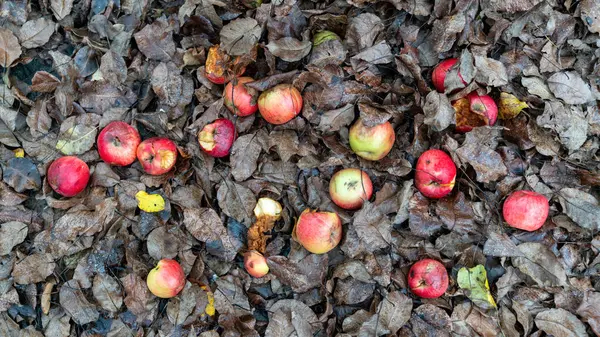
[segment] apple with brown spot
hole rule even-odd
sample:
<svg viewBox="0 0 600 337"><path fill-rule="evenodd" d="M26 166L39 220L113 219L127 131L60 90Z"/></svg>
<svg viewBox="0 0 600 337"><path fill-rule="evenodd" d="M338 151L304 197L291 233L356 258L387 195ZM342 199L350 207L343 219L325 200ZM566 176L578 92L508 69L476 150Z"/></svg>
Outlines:
<svg viewBox="0 0 600 337"><path fill-rule="evenodd" d="M369 200L372 196L373 190L372 182L367 173L359 169L353 168L347 168L337 172L332 176L329 187L329 192L333 202L340 207L349 210L355 210L361 207L365 200Z"/></svg>
<svg viewBox="0 0 600 337"><path fill-rule="evenodd" d="M408 273L408 284L411 291L416 295L422 298L437 298L443 295L447 290L449 283L448 275L444 266L438 261L431 259L424 259L413 264Z"/></svg>
<svg viewBox="0 0 600 337"><path fill-rule="evenodd" d="M260 278L266 275L269 271L269 269L266 258L260 253L253 250L254 251L249 251L244 254L244 266L247 272L253 277Z"/></svg>
<svg viewBox="0 0 600 337"><path fill-rule="evenodd" d="M157 266L150 271L147 277L147 285L152 294L161 298L170 298L174 297L184 288L186 281L185 275L183 269L177 261L170 259L163 259L158 262Z"/></svg>
<svg viewBox="0 0 600 337"><path fill-rule="evenodd" d="M66 197L72 197L78 194L84 190L90 178L90 174L88 165L80 159L74 156L65 156L59 158L52 162L47 171L47 180L52 189L59 194Z"/></svg>
<svg viewBox="0 0 600 337"><path fill-rule="evenodd" d="M441 198L449 194L452 190L455 184L456 174L456 167L450 156L443 151L436 149L430 149L422 154L419 158L416 165L415 184L418 190L425 196L431 198Z"/></svg>
<svg viewBox="0 0 600 337"><path fill-rule="evenodd" d="M151 175L161 175L171 170L175 165L177 157L177 148L175 143L168 138L160 137L155 137L142 141L136 151L138 160L139 160L145 172Z"/></svg>
<svg viewBox="0 0 600 337"><path fill-rule="evenodd" d="M323 212L306 209L299 217L293 229L292 237L304 247L308 251L315 254L323 254L328 252L338 245L342 236L342 225L341 220L337 214L332 212Z"/></svg>
<svg viewBox="0 0 600 337"><path fill-rule="evenodd" d="M133 163L136 158L136 151L141 141L140 135L136 129L127 123L120 121L113 121L106 125L99 134L97 141L98 152L102 160L111 165L120 166L127 166Z"/></svg>
<svg viewBox="0 0 600 337"><path fill-rule="evenodd" d="M505 199L503 206L503 215L504 219L511 227L527 231L535 231L544 225L549 213L549 203L544 195L531 191L521 190L512 193Z"/></svg>
<svg viewBox="0 0 600 337"><path fill-rule="evenodd" d="M199 144L203 151L213 157L220 158L228 155L236 137L236 130L234 125L229 119L221 118L216 120L212 123L205 126L198 134L198 138Z"/></svg>

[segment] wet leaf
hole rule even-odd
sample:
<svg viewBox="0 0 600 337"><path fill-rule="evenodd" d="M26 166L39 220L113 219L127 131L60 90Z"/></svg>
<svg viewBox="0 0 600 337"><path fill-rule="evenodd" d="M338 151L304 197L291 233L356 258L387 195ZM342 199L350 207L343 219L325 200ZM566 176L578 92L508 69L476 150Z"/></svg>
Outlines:
<svg viewBox="0 0 600 337"><path fill-rule="evenodd" d="M147 58L155 60L167 62L171 60L176 49L173 38L172 27L165 17L160 17L151 24L146 25L145 27L133 35L139 49Z"/></svg>
<svg viewBox="0 0 600 337"><path fill-rule="evenodd" d="M243 181L249 178L256 171L257 165L257 161L260 155L262 148L256 133L239 136L235 141L231 149L230 158L232 166L232 174L235 180L239 181Z"/></svg>
<svg viewBox="0 0 600 337"><path fill-rule="evenodd" d="M590 194L573 188L566 187L566 188L561 189L558 195L561 206L564 212L576 223L580 226L592 230L596 230L600 229L600 224L597 219L600 219L600 204L596 198Z"/></svg>
<svg viewBox="0 0 600 337"><path fill-rule="evenodd" d="M497 144L497 140L500 136L498 129L483 127L478 127L467 133L463 146L457 149L456 153L462 161L471 165L477 173L477 181L482 182L486 182L496 181L507 175L508 171L500 155L494 151Z"/></svg>
<svg viewBox="0 0 600 337"><path fill-rule="evenodd" d="M321 324L313 311L305 304L297 300L291 299L284 299L274 303L268 309L270 321L265 332L265 337L269 337L290 336L294 335L299 336L312 336L321 328Z"/></svg>
<svg viewBox="0 0 600 337"><path fill-rule="evenodd" d="M491 294L486 271L483 265L479 265L468 269L464 267L458 271L457 280L458 286L464 291L466 296L478 306L483 309L497 308L496 302Z"/></svg>
<svg viewBox="0 0 600 337"><path fill-rule="evenodd" d="M425 115L424 123L432 127L433 130L437 132L443 131L451 125L456 123L455 115L455 111L446 95L433 91L427 94L423 108Z"/></svg>
<svg viewBox="0 0 600 337"><path fill-rule="evenodd" d="M557 132L560 137L561 143L563 143L568 150L577 150L583 145L587 138L588 125L583 112L578 106L566 106L559 102L555 101L548 101L545 106L543 115L537 117L537 124L542 127L551 129Z"/></svg>
<svg viewBox="0 0 600 337"><path fill-rule="evenodd" d="M30 158L14 158L9 160L4 168L3 181L20 193L30 190L38 190L41 186L41 178L38 170L36 166Z"/></svg>
<svg viewBox="0 0 600 337"><path fill-rule="evenodd" d="M22 47L30 49L40 47L46 44L49 40L52 35L55 31L56 23L46 18L42 17L35 20L28 21L23 25L19 31L19 40Z"/></svg>
<svg viewBox="0 0 600 337"><path fill-rule="evenodd" d="M274 41L269 42L266 46L273 55L280 58L285 61L290 62L294 62L299 61L310 53L312 44L309 40L301 41L292 37L284 37Z"/></svg>
<svg viewBox="0 0 600 337"><path fill-rule="evenodd" d="M228 180L224 180L220 185L217 192L217 198L219 205L225 214L249 226L251 222L254 207L256 203L256 199L251 190L243 186Z"/></svg>
<svg viewBox="0 0 600 337"><path fill-rule="evenodd" d="M527 103L521 101L513 95L505 92L501 93L498 109L499 107L498 116L499 118L504 120L513 118L517 116L524 108L528 108Z"/></svg>
<svg viewBox="0 0 600 337"><path fill-rule="evenodd" d="M477 70L475 74L475 81L485 84L485 85L497 87L505 85L508 83L507 72L505 66L499 61L489 58L478 55L475 55L474 59L475 61L475 66Z"/></svg>
<svg viewBox="0 0 600 337"><path fill-rule="evenodd" d="M556 309L551 309L538 313L535 318L535 323L538 328L550 335L557 337L581 337L588 336L586 329L582 322L573 314L563 309L560 308Z"/></svg>
<svg viewBox="0 0 600 337"><path fill-rule="evenodd" d="M365 248L370 252L374 252L380 249L386 248L390 245L391 237L391 224L386 216L380 213L377 207L373 204L369 202L365 202L360 210L356 213L352 224L356 231L359 240L363 243Z"/></svg>
<svg viewBox="0 0 600 337"><path fill-rule="evenodd" d="M57 20L61 20L71 13L71 12L73 5L73 0L51 0L50 3L51 9L55 16Z"/></svg>
<svg viewBox="0 0 600 337"><path fill-rule="evenodd" d="M322 114L318 128L323 132L334 132L338 131L342 128L350 125L354 119L354 105L348 104L336 109L327 111Z"/></svg>
<svg viewBox="0 0 600 337"><path fill-rule="evenodd" d="M16 263L12 272L12 276L17 284L27 284L41 282L53 273L56 266L51 254L33 254L28 256Z"/></svg>
<svg viewBox="0 0 600 337"><path fill-rule="evenodd" d="M593 100L592 93L589 86L581 77L577 72L571 71L565 72L558 72L549 77L547 82L550 89L555 96L568 104L584 104Z"/></svg>
<svg viewBox="0 0 600 337"><path fill-rule="evenodd" d="M596 335L600 334L600 293L593 291L588 291L584 293L583 300L577 310L576 314L583 318L583 320L589 324Z"/></svg>
<svg viewBox="0 0 600 337"><path fill-rule="evenodd" d="M210 208L202 208L198 209L186 209L184 213L184 224L189 232L197 239L203 242L219 240L223 237L227 236L226 230L219 216L216 211Z"/></svg>
<svg viewBox="0 0 600 337"><path fill-rule="evenodd" d="M23 242L27 236L28 232L28 228L26 224L16 221L10 221L12 222L7 222L0 225L0 256L10 254L10 253L14 246L16 246Z"/></svg>
<svg viewBox="0 0 600 337"><path fill-rule="evenodd" d="M282 256L271 256L266 259L269 266L269 272L272 273L283 283L290 286L296 292L303 293L321 285L326 273L328 260L327 255L309 254L297 262Z"/></svg>
<svg viewBox="0 0 600 337"><path fill-rule="evenodd" d="M17 38L9 29L4 28L0 28L0 65L5 68L7 68L20 56L22 52L21 47Z"/></svg>
<svg viewBox="0 0 600 337"><path fill-rule="evenodd" d="M93 295L103 309L112 312L118 312L123 304L122 290L117 280L110 276L103 274L96 274L93 281L93 285L92 289Z"/></svg>
<svg viewBox="0 0 600 337"><path fill-rule="evenodd" d="M262 30L255 19L249 18L241 18L232 21L222 28L220 34L221 46L229 55L234 56L243 55L249 53L250 51L258 41L261 35Z"/></svg>
<svg viewBox="0 0 600 337"><path fill-rule="evenodd" d="M35 73L35 74L32 80L32 84L31 89L38 92L53 92L57 88L61 81L53 75L45 71L39 71Z"/></svg>
<svg viewBox="0 0 600 337"><path fill-rule="evenodd" d="M77 281L75 280L70 280L63 285L60 289L59 296L60 304L65 308L67 313L76 323L81 325L93 322L99 318L99 314L94 305L89 302L83 293Z"/></svg>
<svg viewBox="0 0 600 337"><path fill-rule="evenodd" d="M407 296L397 291L395 291L388 294L382 301L378 309L380 323L389 330L391 334L396 334L398 330L408 322L411 316L411 312L413 307L412 300Z"/></svg>
<svg viewBox="0 0 600 337"><path fill-rule="evenodd" d="M85 114L83 115L70 117L62 123L58 140L55 147L64 154L67 155L73 155L82 154L91 149L95 143L100 116L93 114Z"/></svg>
<svg viewBox="0 0 600 337"><path fill-rule="evenodd" d="M151 213L163 211L165 208L165 201L163 197L159 194L149 194L145 191L139 191L135 196L138 202L138 208L146 212L150 212Z"/></svg>
<svg viewBox="0 0 600 337"><path fill-rule="evenodd" d="M101 63L99 69L102 74L103 78L113 85L117 86L125 81L127 77L127 69L125 61L122 56L111 50L110 50L102 56L100 61Z"/></svg>
<svg viewBox="0 0 600 337"><path fill-rule="evenodd" d="M511 263L523 273L531 277L535 282L541 286L561 286L566 284L566 273L558 259L546 246L540 243L532 242L526 242L517 246L524 255L523 257L514 257Z"/></svg>

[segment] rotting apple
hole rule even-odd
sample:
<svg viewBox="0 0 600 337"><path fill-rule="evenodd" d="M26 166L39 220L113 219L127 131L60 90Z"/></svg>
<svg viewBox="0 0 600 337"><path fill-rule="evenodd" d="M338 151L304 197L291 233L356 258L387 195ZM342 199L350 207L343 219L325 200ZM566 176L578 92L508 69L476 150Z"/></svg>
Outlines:
<svg viewBox="0 0 600 337"><path fill-rule="evenodd" d="M221 50L219 45L215 45L209 48L206 59L204 74L207 79L216 84L224 84L228 80L229 62L230 58L225 52ZM241 76L245 71L245 67L240 69L236 76ZM242 59L238 57L233 61L234 65Z"/></svg>
<svg viewBox="0 0 600 337"><path fill-rule="evenodd" d="M323 254L328 252L338 245L342 236L342 225L341 220L337 214L332 212L323 212L306 209L299 217L293 229L292 237L304 247L308 251L315 254Z"/></svg>
<svg viewBox="0 0 600 337"><path fill-rule="evenodd" d="M445 81L448 71L458 62L458 58L451 58L443 61L438 64L434 69L432 75L432 81L437 91L441 93L445 93ZM467 84L464 80L459 71L458 75L462 81L465 85Z"/></svg>
<svg viewBox="0 0 600 337"><path fill-rule="evenodd" d="M65 156L57 159L50 164L47 173L48 182L52 189L59 194L66 197L72 197L83 191L86 187L90 177L89 167L84 161L74 156Z"/></svg>
<svg viewBox="0 0 600 337"><path fill-rule="evenodd" d="M135 161L137 148L141 141L140 135L136 129L127 123L120 121L114 121L106 125L100 133L97 140L97 144L98 152L102 160L111 165L120 166L126 166L131 164Z"/></svg>
<svg viewBox="0 0 600 337"><path fill-rule="evenodd" d="M455 165L450 156L443 151L436 149L430 149L422 154L419 158L416 165L415 184L418 190L425 196L431 198L441 198L449 194L452 190L455 184L457 170Z"/></svg>
<svg viewBox="0 0 600 337"><path fill-rule="evenodd" d="M177 157L177 147L175 143L168 138L160 137L153 137L141 142L136 151L137 157L141 164L145 172L151 175L160 175L166 173L174 167Z"/></svg>
<svg viewBox="0 0 600 337"><path fill-rule="evenodd" d="M258 106L257 102L258 92L254 89L244 85L255 80L250 77L239 77L235 85L232 83L236 80L230 82L226 85L223 93L224 105L233 113L238 116L243 117L250 116L258 110Z"/></svg>
<svg viewBox="0 0 600 337"><path fill-rule="evenodd" d="M269 271L269 269L266 258L260 253L254 250L252 251L247 251L244 255L244 266L247 272L253 277L260 278L266 275Z"/></svg>
<svg viewBox="0 0 600 337"><path fill-rule="evenodd" d="M332 201L339 207L349 210L354 210L360 208L363 204L365 200L369 200L372 196L373 190L372 182L367 173L359 169L353 168L346 168L337 172L332 176L329 187L329 191Z"/></svg>
<svg viewBox="0 0 600 337"><path fill-rule="evenodd" d="M351 127L349 131L349 141L352 151L359 156L367 160L376 161L385 157L391 150L395 141L395 132L390 122L389 121L373 126L367 126L362 118L359 118Z"/></svg>
<svg viewBox="0 0 600 337"><path fill-rule="evenodd" d="M544 225L549 213L549 203L545 196L536 192L523 190L512 192L505 200L503 206L503 215L504 219L511 227L527 231L535 231Z"/></svg>
<svg viewBox="0 0 600 337"><path fill-rule="evenodd" d="M280 84L261 93L258 100L258 108L261 115L267 122L277 125L283 124L288 122L298 115L301 112L303 104L303 100L300 92L290 84Z"/></svg>
<svg viewBox="0 0 600 337"><path fill-rule="evenodd" d="M498 116L498 109L496 104L491 96L485 95L480 95L476 92L472 92L465 98L459 99L452 104L456 113L456 126L455 130L462 133L471 131L475 127L483 126L487 125L491 126L495 124Z"/></svg>
<svg viewBox="0 0 600 337"><path fill-rule="evenodd" d="M411 291L416 295L422 298L437 298L443 295L447 290L449 283L448 274L444 266L438 261L431 259L423 259L412 265L408 274L408 284Z"/></svg>
<svg viewBox="0 0 600 337"><path fill-rule="evenodd" d="M236 130L234 124L229 119L221 118L214 121L213 123L205 125L203 129L198 134L198 138L199 144L203 151L213 157L219 158L227 156L236 138Z"/></svg>
<svg viewBox="0 0 600 337"><path fill-rule="evenodd" d="M170 259L161 259L158 263L148 274L147 279L147 285L152 294L161 298L171 298L175 296L184 288L186 281L185 275L183 269L177 261Z"/></svg>

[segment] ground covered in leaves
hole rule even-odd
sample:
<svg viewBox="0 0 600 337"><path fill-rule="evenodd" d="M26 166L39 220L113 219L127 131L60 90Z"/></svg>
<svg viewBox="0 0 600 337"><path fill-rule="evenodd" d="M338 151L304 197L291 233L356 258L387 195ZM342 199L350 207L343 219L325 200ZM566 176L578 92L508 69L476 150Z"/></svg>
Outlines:
<svg viewBox="0 0 600 337"><path fill-rule="evenodd" d="M13 0L0 3L0 64L2 71L0 122L0 337L131 336L483 336L589 336L600 334L600 203L600 115L598 106L600 77L600 1L480 0L350 0L344 1L274 0L249 10L257 2L232 0ZM215 44L247 64L246 74L258 80L252 86L262 91L278 83L293 83L304 95L302 114L284 126L270 126L258 115L237 119L223 107L222 88L203 77L207 48ZM176 168L163 176L144 175L138 162L126 168L111 167L100 160L95 144L98 131L112 120L123 120L139 128L143 139L159 134L177 142L180 153ZM281 201L284 214L270 233L267 252L271 273L261 279L250 278L241 263L256 200L264 195ZM326 255L308 254L290 235L296 217L307 207L338 212L345 225L341 245ZM413 182L415 160L430 147L448 151L460 170L452 195L435 202L416 192ZM501 203L511 190L532 189L550 198L550 217L539 231L530 233L508 228L501 217ZM391 121L398 135L392 152L378 163L361 160L348 148L348 128L359 115L372 124ZM335 207L328 194L329 177L342 167L361 167L374 181L376 196L359 211L349 212ZM450 101L473 91L488 92L500 103L501 119L494 127L479 127L465 135L454 132L455 116ZM93 171L89 187L79 196L64 199L51 191L44 174L50 162L64 154L78 155ZM442 261L450 274L450 287L443 298L420 301L407 290L406 273L411 264L426 256ZM176 258L183 266L189 280L180 296L161 301L148 292L144 278L160 258ZM220 116L233 119L239 135L228 158L216 160L202 153L196 139L197 131ZM434 65L448 57L460 57L460 71L467 85L454 81L458 94L438 94L429 78ZM164 211L151 213L138 209L137 192L160 193L167 201ZM325 29L340 36L313 47L312 36ZM481 282L484 270L490 285Z"/></svg>

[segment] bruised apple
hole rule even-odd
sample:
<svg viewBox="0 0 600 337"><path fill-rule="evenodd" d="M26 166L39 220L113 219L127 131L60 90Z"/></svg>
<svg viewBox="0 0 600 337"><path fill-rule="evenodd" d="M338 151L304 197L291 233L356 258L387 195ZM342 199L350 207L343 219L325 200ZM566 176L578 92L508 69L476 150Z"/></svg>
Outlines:
<svg viewBox="0 0 600 337"><path fill-rule="evenodd" d="M456 113L456 131L462 133L471 131L475 127L483 126L487 125L491 126L495 124L498 116L498 108L493 99L487 95L480 95L476 92L472 92L465 98L459 99L452 104Z"/></svg>
<svg viewBox="0 0 600 337"><path fill-rule="evenodd" d="M171 170L175 164L177 156L177 148L174 142L167 138L161 137L155 137L143 141L137 148L137 157L141 164L145 172L151 175L161 175Z"/></svg>
<svg viewBox="0 0 600 337"><path fill-rule="evenodd" d="M338 245L342 236L342 225L341 220L337 214L332 212L322 212L306 209L299 217L294 227L292 237L298 242L308 251L315 254L323 254L328 252Z"/></svg>
<svg viewBox="0 0 600 337"><path fill-rule="evenodd" d="M449 155L442 151L437 149L430 149L422 154L419 158L416 165L415 180L415 184L418 190L425 196L431 198L442 198L451 192L455 184L456 172L456 167Z"/></svg>
<svg viewBox="0 0 600 337"><path fill-rule="evenodd" d="M545 196L532 191L521 190L513 192L504 202L503 207L503 215L504 219L511 227L527 231L535 231L544 225L549 213L549 203Z"/></svg>
<svg viewBox="0 0 600 337"><path fill-rule="evenodd" d="M126 166L132 164L136 158L136 151L141 141L140 135L136 129L127 123L120 121L114 121L106 125L99 135L97 142L98 152L102 160L111 165L120 166Z"/></svg>
<svg viewBox="0 0 600 337"><path fill-rule="evenodd" d="M261 115L267 122L277 125L287 123L295 117L301 112L303 104L303 100L299 91L290 84L280 84L266 91L265 91L259 96L258 103L258 108Z"/></svg>
<svg viewBox="0 0 600 337"><path fill-rule="evenodd" d="M416 295L422 298L436 298L442 296L447 290L449 283L447 271L443 265L438 261L431 259L424 259L415 263L410 269L408 275L408 284L411 291Z"/></svg>
<svg viewBox="0 0 600 337"><path fill-rule="evenodd" d="M171 298L175 296L184 288L186 281L183 269L177 261L170 259L163 259L158 262L156 267L150 271L147 277L147 285L152 294L161 298Z"/></svg>
<svg viewBox="0 0 600 337"><path fill-rule="evenodd" d="M59 194L66 197L72 197L78 194L85 189L90 177L89 168L87 164L77 157L71 156L65 156L54 160L49 167L47 173L48 182L52 189Z"/></svg>
<svg viewBox="0 0 600 337"><path fill-rule="evenodd" d="M236 136L236 130L234 125L230 120L223 118L216 120L212 123L205 126L198 134L198 138L199 144L203 151L210 155L210 156L218 158L227 156L232 146Z"/></svg>
<svg viewBox="0 0 600 337"><path fill-rule="evenodd" d="M353 168L347 168L337 172L332 176L329 187L329 192L333 202L340 207L349 210L354 210L360 208L365 200L369 200L373 192L372 182L367 173L359 169Z"/></svg>
<svg viewBox="0 0 600 337"><path fill-rule="evenodd" d="M361 157L367 160L376 161L385 157L391 150L395 141L395 132L390 122L389 121L373 126L367 126L362 118L359 118L351 127L349 131L349 141L352 151Z"/></svg>
<svg viewBox="0 0 600 337"><path fill-rule="evenodd" d="M432 81L437 91L441 93L445 93L445 84L444 84L448 71L458 62L458 58L451 58L443 61L438 64L434 69L432 76ZM464 84L467 84L463 79L459 71L458 75Z"/></svg>
<svg viewBox="0 0 600 337"><path fill-rule="evenodd" d="M252 276L258 278L265 276L269 271L269 267L268 267L266 258L260 253L256 251L249 251L244 254L244 266L247 272Z"/></svg>
<svg viewBox="0 0 600 337"><path fill-rule="evenodd" d="M253 114L258 110L258 106L257 102L258 92L254 89L245 86L244 84L255 81L250 77L241 77L237 79L237 83L234 85L235 80L230 82L226 85L223 93L224 105L234 114L241 117L245 117Z"/></svg>

